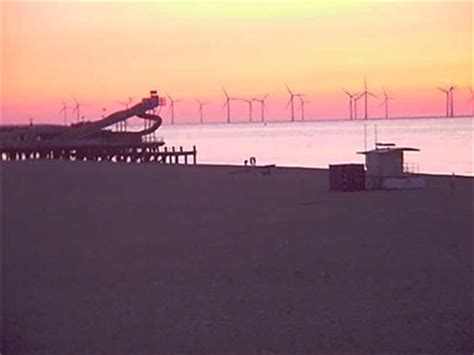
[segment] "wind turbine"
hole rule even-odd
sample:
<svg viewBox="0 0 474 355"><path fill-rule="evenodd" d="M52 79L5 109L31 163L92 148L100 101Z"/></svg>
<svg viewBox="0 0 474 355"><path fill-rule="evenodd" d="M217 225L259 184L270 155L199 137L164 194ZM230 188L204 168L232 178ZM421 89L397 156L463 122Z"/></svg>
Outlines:
<svg viewBox="0 0 474 355"><path fill-rule="evenodd" d="M66 104L66 103L63 99L62 101L62 108L59 112L61 115L61 113L63 114L64 124L65 125L67 125L67 111L69 108Z"/></svg>
<svg viewBox="0 0 474 355"><path fill-rule="evenodd" d="M235 100L242 101L247 103L249 108L249 122L252 122L252 104L253 102L254 101L243 98L235 98Z"/></svg>
<svg viewBox="0 0 474 355"><path fill-rule="evenodd" d="M450 88L446 89L439 87L437 89L446 94L446 117L450 117Z"/></svg>
<svg viewBox="0 0 474 355"><path fill-rule="evenodd" d="M167 96L170 102L170 109L169 109L171 113L171 125L174 125L175 121L174 120L174 106L175 102L179 102L183 100L176 99L178 100L173 99L166 91L166 96Z"/></svg>
<svg viewBox="0 0 474 355"><path fill-rule="evenodd" d="M456 86L455 85L451 85L448 90L450 95L450 111L451 117L454 117L454 91L456 88Z"/></svg>
<svg viewBox="0 0 474 355"><path fill-rule="evenodd" d="M365 76L364 79L364 90L361 94L364 98L365 110L364 115L364 119L367 120L368 118L368 97L369 95L375 98L377 98L377 96L367 90L367 81Z"/></svg>
<svg viewBox="0 0 474 355"><path fill-rule="evenodd" d="M310 103L310 101L305 101L300 95L299 99L300 97L300 104L301 116L301 120L304 121L305 119L304 112L305 114L304 108L306 103Z"/></svg>
<svg viewBox="0 0 474 355"><path fill-rule="evenodd" d="M252 97L252 101L259 102L261 105L261 122L264 122L265 120L265 118L264 113L266 109L267 111L267 105L266 107L265 101L269 94L265 94L261 99L253 98Z"/></svg>
<svg viewBox="0 0 474 355"><path fill-rule="evenodd" d="M389 100L394 100L394 98L393 97L389 97L386 92L385 87L383 90L384 95L384 99L382 103L383 104L385 104L385 118L388 119L389 117L389 113L388 106Z"/></svg>
<svg viewBox="0 0 474 355"><path fill-rule="evenodd" d="M353 120L354 116L354 105L356 105L355 101L357 96L360 95L357 93L353 94L344 89L343 90L349 98L349 116L350 120ZM357 118L357 113L355 114L356 118Z"/></svg>
<svg viewBox="0 0 474 355"><path fill-rule="evenodd" d="M230 123L231 118L230 116L231 112L230 103L231 100L238 100L240 99L230 97L225 89L226 88L222 88L225 96L226 98L226 100L222 108L228 107L227 108L227 123Z"/></svg>
<svg viewBox="0 0 474 355"><path fill-rule="evenodd" d="M128 97L127 101L121 101L120 104L121 104L126 108L124 109L129 109L130 105L133 101L133 98L132 97Z"/></svg>
<svg viewBox="0 0 474 355"><path fill-rule="evenodd" d="M117 129L120 130L127 131L127 120L123 120L125 121L118 122L117 125ZM133 99L132 97L128 97L127 101L119 102L121 104L125 107L125 110L128 110L130 106L133 101Z"/></svg>
<svg viewBox="0 0 474 355"><path fill-rule="evenodd" d="M355 96L353 100L354 108L354 119L357 120L358 118L358 112L357 103L360 99L365 96L363 95L365 94L361 93L356 96Z"/></svg>
<svg viewBox="0 0 474 355"><path fill-rule="evenodd" d="M199 107L198 111L200 115L200 123L202 124L204 123L203 116L203 106L208 104L206 103L204 103L200 101L200 100L196 98L196 100L198 103Z"/></svg>
<svg viewBox="0 0 474 355"><path fill-rule="evenodd" d="M471 116L473 116L474 118L474 92L472 88L473 87L469 87L469 89L471 96L469 100L468 99L468 104L470 101L471 105Z"/></svg>
<svg viewBox="0 0 474 355"><path fill-rule="evenodd" d="M72 114L76 113L76 120L78 123L81 119L81 116L83 121L85 117L80 115L81 102L80 104L76 99L77 98L73 98L73 99L75 103L74 110L73 108Z"/></svg>
<svg viewBox="0 0 474 355"><path fill-rule="evenodd" d="M301 96L302 98L303 94L294 94L288 86L286 83L285 86L287 89L290 95L290 98L288 102L287 107L291 105L291 120L292 122L295 120L294 111L294 99L295 97L299 97L301 101Z"/></svg>

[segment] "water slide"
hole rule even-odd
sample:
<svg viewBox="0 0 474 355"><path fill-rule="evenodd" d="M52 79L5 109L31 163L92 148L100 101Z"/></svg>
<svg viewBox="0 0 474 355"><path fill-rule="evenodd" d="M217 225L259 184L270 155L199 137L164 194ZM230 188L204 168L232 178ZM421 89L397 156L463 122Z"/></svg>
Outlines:
<svg viewBox="0 0 474 355"><path fill-rule="evenodd" d="M86 138L99 132L103 129L107 127L126 120L135 116L148 120L154 121L154 124L144 130L136 132L127 132L128 135L136 135L141 136L149 134L153 132L161 126L162 122L162 118L157 115L148 113L146 112L160 106L160 101L158 96L152 93L152 96L148 98L144 98L141 102L127 109L115 112L100 120L93 122L87 122L72 126L63 133L53 138L54 141L66 141Z"/></svg>

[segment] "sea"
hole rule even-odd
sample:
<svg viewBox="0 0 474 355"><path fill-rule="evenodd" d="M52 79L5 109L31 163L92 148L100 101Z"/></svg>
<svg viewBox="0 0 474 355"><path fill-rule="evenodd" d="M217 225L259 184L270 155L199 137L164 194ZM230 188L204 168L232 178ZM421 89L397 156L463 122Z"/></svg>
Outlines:
<svg viewBox="0 0 474 355"><path fill-rule="evenodd" d="M364 155L357 153L375 148L375 143L393 143L400 147L418 148L420 152L405 152L405 161L410 168L421 173L450 174L474 176L473 167L473 117L465 118L430 118L354 121L342 120L333 121L285 122L249 123L185 125L164 126L159 129L158 136L164 140L168 146L182 147L189 150L195 145L198 152L198 163L207 164L222 164L243 165L253 157L258 165L276 164L278 166L320 168L328 168L329 164L352 163L364 163Z"/></svg>

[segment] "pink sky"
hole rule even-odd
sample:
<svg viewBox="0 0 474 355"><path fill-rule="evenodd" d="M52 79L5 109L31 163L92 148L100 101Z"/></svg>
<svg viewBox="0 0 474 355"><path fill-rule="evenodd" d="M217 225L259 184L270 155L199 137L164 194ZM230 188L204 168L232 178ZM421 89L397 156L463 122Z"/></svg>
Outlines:
<svg viewBox="0 0 474 355"><path fill-rule="evenodd" d="M62 98L73 106L72 96L84 104L82 111L88 120L100 117L104 107L108 112L122 108L119 102L130 96L138 99L156 88L163 95L165 90L183 101L176 104L176 123L198 122L196 96L210 104L205 107L205 119L212 122L225 121L223 86L234 96L249 98L269 93L267 117L277 120L288 120L286 82L296 91L307 94L306 119L319 119L348 117L347 100L341 89L361 91L365 75L371 91L381 97L384 87L395 99L391 104L391 116L420 115L443 115L445 99L436 86L459 85L455 97L457 115L471 112L469 87L472 81L472 3L333 2L223 3L195 2L186 3L2 3L2 120L6 123L26 123L31 116L37 121L62 123L63 119L59 113ZM233 105L233 119L243 121L249 119L245 103ZM380 100L370 99L369 116L383 116L384 110ZM259 120L258 105L254 105L254 120ZM168 117L166 108L163 113L167 122Z"/></svg>

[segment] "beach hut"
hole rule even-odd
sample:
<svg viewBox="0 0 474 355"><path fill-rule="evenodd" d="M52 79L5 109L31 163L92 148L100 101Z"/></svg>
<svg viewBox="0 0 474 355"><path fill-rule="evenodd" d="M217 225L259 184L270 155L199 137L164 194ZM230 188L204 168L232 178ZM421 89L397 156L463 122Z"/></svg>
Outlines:
<svg viewBox="0 0 474 355"><path fill-rule="evenodd" d="M357 153L365 155L366 175L366 189L401 189L420 188L425 186L424 178L416 175L413 171L408 171L404 162L404 152L418 152L420 149L408 147L397 147L392 143L377 143L375 149Z"/></svg>

